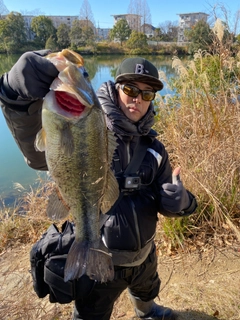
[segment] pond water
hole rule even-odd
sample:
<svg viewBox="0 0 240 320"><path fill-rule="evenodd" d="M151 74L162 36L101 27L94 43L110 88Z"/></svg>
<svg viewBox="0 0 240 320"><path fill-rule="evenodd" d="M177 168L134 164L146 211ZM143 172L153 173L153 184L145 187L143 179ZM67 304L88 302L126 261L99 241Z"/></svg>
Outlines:
<svg viewBox="0 0 240 320"><path fill-rule="evenodd" d="M0 207L4 205L8 206L13 204L14 200L19 196L19 191L15 188L15 184L18 183L22 185L26 190L28 190L38 184L38 177L45 178L47 174L32 169L28 167L11 134L7 126L1 111L0 112L0 181ZM90 76L93 88L97 90L103 81L114 80L114 74L119 64L124 58L124 56L119 56L113 55L107 56L88 56L84 57L86 68ZM171 66L171 58L166 59L166 58L155 56L147 57L144 57L153 62L159 70L163 70L168 78L174 76L174 72ZM0 55L0 70L1 74L8 71L17 60L20 55ZM160 93L163 95L170 92L165 88Z"/></svg>

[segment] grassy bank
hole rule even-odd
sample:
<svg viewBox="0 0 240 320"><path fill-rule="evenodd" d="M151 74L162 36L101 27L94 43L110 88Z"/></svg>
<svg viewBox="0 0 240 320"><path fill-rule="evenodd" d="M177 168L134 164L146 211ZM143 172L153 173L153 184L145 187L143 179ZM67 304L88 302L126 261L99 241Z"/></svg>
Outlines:
<svg viewBox="0 0 240 320"><path fill-rule="evenodd" d="M172 42L166 43L168 42L160 43L154 45L142 46L141 45L134 49L127 47L125 43L122 46L120 43L105 41L97 43L93 46L83 46L85 47L71 48L77 51L81 54L94 54L98 55L105 54L113 54L136 55L147 55L151 54L154 55L171 56L175 54L188 56L189 52L188 45L180 45L176 43Z"/></svg>
<svg viewBox="0 0 240 320"><path fill-rule="evenodd" d="M148 54L165 56L171 56L175 54L182 55L189 55L189 50L188 45L180 45L175 42L168 42L160 43L153 45L146 45L148 46L137 45L135 49L131 49L127 47L126 43L121 44L117 42L105 41L95 42L89 45L80 46L76 47L68 47L82 55L104 55L108 54L115 55L148 55ZM29 42L23 47L17 48L16 46L11 53L22 54L28 51L32 51L44 49L33 42ZM46 45L46 49L50 49L53 51L59 51L64 48L59 48L54 46L50 46ZM5 48L1 48L0 44L0 53L6 53Z"/></svg>

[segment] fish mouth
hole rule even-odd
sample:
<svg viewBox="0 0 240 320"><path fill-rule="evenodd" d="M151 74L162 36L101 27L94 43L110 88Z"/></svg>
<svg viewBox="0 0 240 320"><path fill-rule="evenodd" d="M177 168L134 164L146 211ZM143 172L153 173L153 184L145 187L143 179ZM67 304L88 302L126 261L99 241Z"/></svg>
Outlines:
<svg viewBox="0 0 240 320"><path fill-rule="evenodd" d="M58 104L60 108L64 110L65 112L70 113L73 117L79 116L83 113L86 107L85 105L84 105L77 99L72 95L69 94L69 93L62 91L55 91L55 96Z"/></svg>

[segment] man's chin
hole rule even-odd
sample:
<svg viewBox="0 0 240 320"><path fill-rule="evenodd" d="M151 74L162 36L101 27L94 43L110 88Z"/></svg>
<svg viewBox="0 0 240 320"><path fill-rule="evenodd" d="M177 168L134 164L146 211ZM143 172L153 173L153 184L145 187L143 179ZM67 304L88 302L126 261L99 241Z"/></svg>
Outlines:
<svg viewBox="0 0 240 320"><path fill-rule="evenodd" d="M130 110L126 116L131 120L131 121L136 122L140 120L141 118L139 111L138 113L134 112L130 112Z"/></svg>

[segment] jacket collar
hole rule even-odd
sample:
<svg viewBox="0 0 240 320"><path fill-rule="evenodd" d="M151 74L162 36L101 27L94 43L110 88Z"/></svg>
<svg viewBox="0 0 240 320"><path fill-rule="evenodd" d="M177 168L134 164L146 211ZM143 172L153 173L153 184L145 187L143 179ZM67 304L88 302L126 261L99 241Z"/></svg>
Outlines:
<svg viewBox="0 0 240 320"><path fill-rule="evenodd" d="M136 123L127 118L118 106L117 93L115 88L115 84L111 81L107 82L103 83L99 90L97 94L104 112L105 114L107 126L110 130L118 134L123 135L131 136L133 135L138 136L150 134L149 133L154 122L154 116L155 114L153 104L151 103L147 112L141 120Z"/></svg>

